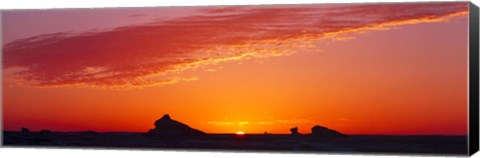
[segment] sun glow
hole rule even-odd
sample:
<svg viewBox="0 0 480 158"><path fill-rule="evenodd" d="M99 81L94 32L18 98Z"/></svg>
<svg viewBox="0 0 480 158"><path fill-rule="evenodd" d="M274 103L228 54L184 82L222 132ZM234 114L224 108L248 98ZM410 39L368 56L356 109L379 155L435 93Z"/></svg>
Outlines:
<svg viewBox="0 0 480 158"><path fill-rule="evenodd" d="M237 131L235 134L240 136L245 135L245 132L241 131Z"/></svg>

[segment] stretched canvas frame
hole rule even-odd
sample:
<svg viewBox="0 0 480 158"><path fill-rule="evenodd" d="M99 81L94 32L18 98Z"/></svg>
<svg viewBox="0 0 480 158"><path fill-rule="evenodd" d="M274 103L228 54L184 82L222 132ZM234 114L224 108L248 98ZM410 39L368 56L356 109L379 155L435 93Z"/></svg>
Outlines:
<svg viewBox="0 0 480 158"><path fill-rule="evenodd" d="M470 21L469 26L469 47L470 47L469 51L470 55L469 56L470 64L469 68L470 70L469 74L470 76L469 89L470 87L469 98L470 98L469 103L469 154L472 155L479 150L479 105L479 66L480 68L479 61L479 45L478 47L479 39L479 21L478 23L479 17L479 8L474 4L470 1L469 14Z"/></svg>
<svg viewBox="0 0 480 158"><path fill-rule="evenodd" d="M253 139L261 139L268 142L271 139L277 139L282 140L284 135L287 140L301 141L308 140L309 143L304 144L300 143L296 146L302 152L338 152L353 153L348 149L327 147L313 143L314 144L308 144L317 141L322 142L335 141L349 141L349 135L323 126L313 126L312 131L309 135L301 131L298 134L298 127L291 128L291 134L279 135L271 134L266 131L263 135L257 133L253 134L240 132L225 134L219 134L215 137L204 138L204 134L209 135L209 134L190 127L185 124L175 120L175 114L170 112L171 116L167 114L160 116L156 120L152 120L154 127L146 131L141 135L150 141L156 141L163 145L152 146L139 144L132 145L132 144L115 145L102 142L84 144L75 142L75 139L80 139L87 140L99 137L118 136L122 133L105 133L87 129L78 127L78 131L66 130L60 130L38 129L31 131L26 127L17 131L10 131L12 126L12 122L5 122L5 120L12 120L12 118L5 118L10 110L3 110L3 136L4 140L3 145L8 146L25 146L48 147L52 146L59 147L125 147L153 149L203 149L214 150L219 148L206 145L195 146L195 142L202 145L197 140L210 139L214 140L223 139L234 142L250 141L256 141ZM61 32L58 34L48 34L45 36L34 36L30 39L22 38L17 39L20 42L10 41L2 43L3 70L5 75L5 69L14 66L26 68L19 76L21 83L18 85L12 85L4 80L2 83L4 87L11 86L22 86L42 88L55 88L67 86L87 85L87 88L110 88L111 84L124 82L120 80L108 81L101 83L103 81L93 82L84 80L79 83L71 81L77 81L67 77L53 74L53 78L48 78L52 76L40 76L43 75L50 75L55 72L31 72L32 68L30 64L40 64L38 63L16 63L16 60L21 60L30 61L25 59L15 58L14 52L27 53L40 50L44 47L55 46L60 47L63 45L49 45L49 42L57 42L55 41L43 41L47 43L36 43L39 41L51 38L66 36L79 37L74 34L68 36L69 32ZM478 105L478 42L478 8L472 2L462 2L468 5L468 23L468 31L469 35L468 46L469 50L468 61L469 65L468 70L468 123L468 130L465 153L471 155L478 150L478 112L479 114ZM402 154L406 153L419 154L458 154L463 155L462 152L447 152L438 150L421 151L411 150L403 151L394 149L390 150L380 150L364 149L362 150L353 150L354 153L393 153ZM257 149L246 146L240 146L229 144L226 150L259 151L276 151L279 149ZM239 54L239 56L227 56L215 62L229 61L238 58L242 58L246 56L250 56L262 58L264 54ZM9 30L6 26L10 21L4 19L6 14L14 15L16 11L7 11L2 12L2 23L3 27L2 34L4 40L6 39L4 35ZM174 139L191 139L196 141L188 142L186 146L177 144L170 146L164 142L170 142ZM160 86L164 83L169 84L172 82L180 82L193 80L197 79L189 77L172 80L155 80L161 81ZM83 67L85 72L90 73L96 73L106 70L87 67ZM226 9L223 8L213 9L209 11L219 13L229 11L227 6ZM72 142L57 142L54 140L61 138L73 139ZM228 124L231 122L211 121L206 123L219 124ZM131 85L141 85L146 83L137 81L129 83ZM413 138L402 137L402 139L429 139L413 136ZM139 72L134 71L130 72L116 72L124 75L130 73L134 74ZM15 106L9 105L4 104L2 108L9 107L13 109ZM33 44L39 44L40 47L34 49L28 45L36 46ZM116 90L124 88L125 84L118 87L112 87ZM401 3L384 3L387 5L401 5ZM347 36L344 40L340 37L337 41L350 40ZM279 49L284 49L285 43L281 43ZM297 149L287 149L282 151L291 152ZM140 17L145 15L139 15L132 14L131 17ZM127 27L119 27L116 31L129 28ZM250 124L250 122L243 122L239 121L238 124ZM266 56L276 56L279 54L266 54ZM2 98L9 93L4 90ZM103 30L98 30L100 32L110 32ZM291 54L282 54L278 56L289 55ZM245 49L240 47L236 47L236 49ZM97 30L92 30L93 35ZM162 7L149 9L161 9ZM257 47L268 47L263 45ZM45 79L56 79L55 81ZM134 55L131 59L136 59ZM211 71L217 71L212 68ZM311 4L314 5L322 5L320 4ZM267 5L266 7L273 7ZM196 21L200 23L203 21ZM284 33L280 31L279 34ZM67 67L69 65L62 65ZM205 70L210 71L210 69Z"/></svg>

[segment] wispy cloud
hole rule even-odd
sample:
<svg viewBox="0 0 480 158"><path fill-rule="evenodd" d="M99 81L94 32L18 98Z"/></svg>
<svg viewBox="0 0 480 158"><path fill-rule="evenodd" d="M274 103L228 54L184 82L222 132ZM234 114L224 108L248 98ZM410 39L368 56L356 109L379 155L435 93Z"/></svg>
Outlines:
<svg viewBox="0 0 480 158"><path fill-rule="evenodd" d="M313 41L325 38L333 38L339 40L345 40L350 38L341 37L347 33L353 33L371 30L385 30L401 25L444 21L453 16L466 15L469 3L461 2L449 3L396 3L351 5L347 4L339 5L246 6L228 7L205 7L198 10L199 14L175 19L165 20L139 25L120 27L111 30L96 32L47 34L14 41L4 45L4 69L15 68L19 70L14 75L16 81L27 86L42 87L82 86L105 87L119 87L134 88L150 86L157 86L198 79L193 76L187 76L182 72L195 69L212 69L207 67L223 62L257 58L263 58L293 55L297 48L313 47Z"/></svg>

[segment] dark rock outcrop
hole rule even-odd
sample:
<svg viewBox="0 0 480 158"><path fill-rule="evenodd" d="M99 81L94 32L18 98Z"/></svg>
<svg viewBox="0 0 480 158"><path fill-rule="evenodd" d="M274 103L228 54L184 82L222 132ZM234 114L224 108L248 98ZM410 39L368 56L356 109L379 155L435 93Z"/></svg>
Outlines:
<svg viewBox="0 0 480 158"><path fill-rule="evenodd" d="M299 128L295 127L290 129L292 137L293 136L299 135L298 130L298 129Z"/></svg>
<svg viewBox="0 0 480 158"><path fill-rule="evenodd" d="M145 132L145 136L149 137L162 138L172 138L176 139L187 138L197 137L205 135L205 133L199 130L191 128L191 127L175 120L172 120L168 114L165 114L165 115L154 123L155 127L156 128L149 130L146 134Z"/></svg>
<svg viewBox="0 0 480 158"><path fill-rule="evenodd" d="M337 137L346 137L346 135L334 130L330 129L326 127L320 126L317 125L317 126L312 127L312 133L309 135L316 137L324 138Z"/></svg>
<svg viewBox="0 0 480 158"><path fill-rule="evenodd" d="M30 130L27 128L21 128L21 132L24 133L30 133Z"/></svg>

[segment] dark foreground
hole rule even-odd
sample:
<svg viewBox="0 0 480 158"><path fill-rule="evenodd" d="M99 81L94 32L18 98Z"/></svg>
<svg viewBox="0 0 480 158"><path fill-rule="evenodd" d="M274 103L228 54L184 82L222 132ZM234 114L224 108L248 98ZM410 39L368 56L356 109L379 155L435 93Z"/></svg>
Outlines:
<svg viewBox="0 0 480 158"><path fill-rule="evenodd" d="M342 138L315 138L303 136L297 136L270 134L266 135L261 134L243 135L242 136L231 134L209 134L200 138L152 138L146 137L141 133L107 132L109 133L87 132L32 132L26 133L5 131L3 134L3 145L8 146L15 146L22 147L26 146L41 147L77 147L92 148L96 147L109 148L152 149L197 149L220 150L262 151L307 152L314 152L369 153L375 153L416 154L423 154L436 155L440 154L455 155L467 155L467 136L369 136L355 135Z"/></svg>

